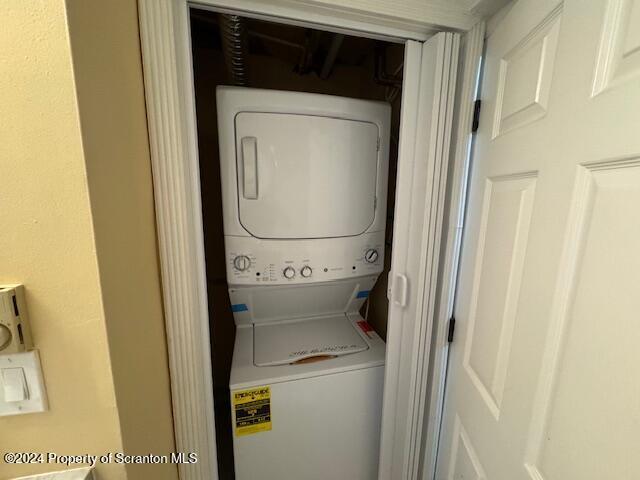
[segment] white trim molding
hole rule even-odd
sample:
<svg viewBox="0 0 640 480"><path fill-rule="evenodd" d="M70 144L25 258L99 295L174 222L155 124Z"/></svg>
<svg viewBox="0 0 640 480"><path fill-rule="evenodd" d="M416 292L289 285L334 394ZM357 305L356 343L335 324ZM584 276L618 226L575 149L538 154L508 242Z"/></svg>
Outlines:
<svg viewBox="0 0 640 480"><path fill-rule="evenodd" d="M417 138L417 151L426 153L429 163L433 165L429 175L430 183L427 189L428 195L424 201L424 215L423 238L420 278L422 284L417 287L423 296L416 323L416 333L414 347L415 354L411 387L412 398L409 405L412 421L410 443L406 453L407 459L407 479L420 479L420 469L423 462L423 454L425 446L424 427L427 417L430 383L431 352L433 329L437 326L436 317L437 294L443 224L446 216L445 202L450 146L452 142L452 126L458 67L460 34L448 34L449 38L444 52L442 76L439 87L435 88L436 95L440 96L438 103L439 108L437 112L431 112L432 124L438 126L432 138Z"/></svg>
<svg viewBox="0 0 640 480"><path fill-rule="evenodd" d="M451 179L448 188L445 213L448 217L445 221L444 244L440 277L438 281L440 289L438 296L434 333L431 347L432 357L430 361L430 383L427 394L428 400L425 424L425 437L422 456L423 461L420 478L427 480L435 478L435 469L444 402L448 352L448 334L449 320L453 314L456 284L464 218L467 185L472 143L472 124L479 79L485 32L485 21L480 21L463 37L461 61L459 68L460 79L456 91L451 156L449 170Z"/></svg>
<svg viewBox="0 0 640 480"><path fill-rule="evenodd" d="M379 21L383 19L393 20L401 24L409 25L411 24L436 31L444 29L469 30L478 20L465 0L449 0L444 2L436 0L311 0L284 0L288 3L294 3L306 5L321 5L327 8L332 8L346 12L359 12L368 16L370 20Z"/></svg>
<svg viewBox="0 0 640 480"><path fill-rule="evenodd" d="M463 5L457 6L435 1L412 0L270 0L197 0L191 3L194 7L222 11L234 11L250 17L256 17L295 24L314 25L329 31L360 31L376 38L384 37L388 40L414 40L423 41L442 29L468 30L478 21L478 17Z"/></svg>
<svg viewBox="0 0 640 480"><path fill-rule="evenodd" d="M405 70L402 102L404 106L402 113L393 233L392 269L389 276L391 297L387 335L387 346L379 476L380 480L413 480L418 478L424 440L423 429L429 384L428 372L431 342L435 313L436 283L440 254L440 243L444 213L444 201L458 55L459 35L442 31L423 44L408 42L405 57ZM406 301L396 301L396 281L402 277L409 291Z"/></svg>
<svg viewBox="0 0 640 480"><path fill-rule="evenodd" d="M176 445L177 451L198 453L198 463L179 466L180 479L209 480L218 479L213 400L213 386L210 347L199 174L190 42L188 7L186 2L174 0L139 0L140 29L154 189L164 306L166 323Z"/></svg>

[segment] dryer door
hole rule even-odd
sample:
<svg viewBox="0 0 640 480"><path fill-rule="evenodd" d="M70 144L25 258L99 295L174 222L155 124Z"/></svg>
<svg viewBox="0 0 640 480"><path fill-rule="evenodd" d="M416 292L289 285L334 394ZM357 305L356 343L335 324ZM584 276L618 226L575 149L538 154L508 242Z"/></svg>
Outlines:
<svg viewBox="0 0 640 480"><path fill-rule="evenodd" d="M365 232L374 221L378 157L378 126L374 123L317 116L294 114L241 112L235 118L237 155L239 220L245 229L254 237L280 239L301 239L352 236Z"/></svg>

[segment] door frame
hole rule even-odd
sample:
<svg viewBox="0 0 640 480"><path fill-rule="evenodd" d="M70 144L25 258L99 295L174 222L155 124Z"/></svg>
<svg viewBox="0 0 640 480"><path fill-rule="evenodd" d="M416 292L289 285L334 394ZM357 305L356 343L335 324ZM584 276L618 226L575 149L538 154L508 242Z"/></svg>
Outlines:
<svg viewBox="0 0 640 480"><path fill-rule="evenodd" d="M427 388L428 404L424 423L422 461L420 468L420 480L435 480L437 452L439 444L444 405L447 368L448 364L450 320L453 316L465 213L467 189L472 158L473 138L472 128L481 79L481 71L486 28L486 21L479 21L462 38L457 82L449 167L450 183L447 188L447 197L444 211L443 246L441 252L441 259L436 310L430 348L431 354L429 362L430 380Z"/></svg>
<svg viewBox="0 0 640 480"><path fill-rule="evenodd" d="M309 2L282 3L277 0L199 0L196 4L185 0L138 0L143 69L147 111L165 320L166 324L176 452L198 452L198 463L179 466L179 475L182 480L218 479L213 399L213 388L199 169L189 13L189 7L227 11L241 11L243 15L269 19L275 21L355 34L404 43L408 40L425 41L433 32L455 28L477 33L479 27L471 17L453 19L440 11L434 10L433 22L418 22L372 14L368 11L338 6L318 6ZM443 307L440 313L426 320L430 331L437 332L436 339L425 343L419 356L427 364L415 366L432 374L425 393L419 393L420 401L432 398L444 382L447 361L432 363L430 347L447 327L440 320ZM466 178L466 169L456 167L459 156L469 155L466 143L470 137L471 119L468 105L461 104L454 109L458 111L457 134L452 139L454 161L454 186ZM459 243L459 238L449 232L443 250L429 252L435 258L444 251L454 262L459 247L449 242ZM439 279L439 299L452 298L452 277ZM428 402L426 419L438 422L427 426L439 432L439 408ZM437 433L424 436L421 452L433 452L437 447ZM473 96L465 75L465 81L456 95L463 101ZM459 211L464 196L459 193L449 203L448 212ZM395 397L415 398L417 391L396 392ZM395 441L391 435L380 449L391 448ZM402 345L388 345L388 352L402 350ZM463 67L475 68L475 57L469 67L467 55ZM455 275L455 268L447 270L450 276ZM421 425L416 431L421 433L426 425ZM442 212L443 217L450 217L451 213Z"/></svg>

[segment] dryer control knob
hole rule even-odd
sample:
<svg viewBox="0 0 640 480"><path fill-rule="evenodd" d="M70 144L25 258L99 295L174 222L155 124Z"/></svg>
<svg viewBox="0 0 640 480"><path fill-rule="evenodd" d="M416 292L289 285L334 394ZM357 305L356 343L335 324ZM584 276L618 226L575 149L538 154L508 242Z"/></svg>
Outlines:
<svg viewBox="0 0 640 480"><path fill-rule="evenodd" d="M312 271L311 267L304 265L306 266L303 266L300 272L302 277L307 278L311 276L312 275Z"/></svg>
<svg viewBox="0 0 640 480"><path fill-rule="evenodd" d="M285 278L290 279L294 278L295 276L295 270L293 267L289 266L283 270L283 274Z"/></svg>
<svg viewBox="0 0 640 480"><path fill-rule="evenodd" d="M234 258L233 263L235 269L242 272L247 270L249 269L251 265L251 261L249 257L245 255L239 255Z"/></svg>
<svg viewBox="0 0 640 480"><path fill-rule="evenodd" d="M379 256L378 251L375 249L368 249L365 253L365 254L364 258L367 263L375 263L377 260Z"/></svg>

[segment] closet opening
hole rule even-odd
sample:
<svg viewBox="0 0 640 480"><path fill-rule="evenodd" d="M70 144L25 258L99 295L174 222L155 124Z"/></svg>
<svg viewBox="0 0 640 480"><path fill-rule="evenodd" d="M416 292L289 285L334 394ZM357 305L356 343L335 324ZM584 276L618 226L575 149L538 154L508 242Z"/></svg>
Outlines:
<svg viewBox="0 0 640 480"><path fill-rule="evenodd" d="M335 298L348 292L347 300L352 303L360 295L366 298L357 310L363 321L357 334L366 339L371 328L382 340L386 340L388 308L387 283L391 257L402 89L404 44L192 8L190 15L205 253L211 341L219 479L245 479L248 474L234 469L234 442L258 439L267 432L273 436L285 421L275 402L293 403L292 399L277 398L279 382L262 382L271 387L263 398L247 383L246 391L256 396L253 411L234 401L230 384L237 329L239 311L262 309L260 313L265 319L274 312L283 312L282 302L293 302L295 307L308 308L312 320L320 297ZM279 214L273 207L278 201L266 205L265 210L250 212L252 198L261 194L270 185L287 185L266 176L261 166L259 135L237 133L244 128L249 130L260 124L286 139L299 140L298 130L308 118L309 128L324 129L317 115L274 115L252 101L273 91L307 93L378 102L389 109L388 134L384 151L388 151L388 171L371 176L369 171L349 172L348 180L362 189L375 187L358 177L369 175L374 183L383 173L387 175L383 235L384 250L371 287L357 287L351 297L348 289L321 292L300 288L293 294L293 284L284 296L273 295L261 303L256 293L247 301L229 299L243 289L229 284L229 268L249 272L254 283L272 291L285 285L277 281L269 285L264 276L277 279L289 264L252 268L261 260L246 251L235 251L233 260L225 248L225 188L236 189L225 184L230 177L221 172L221 135L224 130L219 121L217 93L223 85L247 88L234 95L237 101L248 99L243 112L235 115L226 128L235 129L235 148L243 158L243 168L233 175L238 178L238 212L249 212L238 223L258 239L297 240L293 231L289 238L281 238L285 222L264 222L264 215ZM253 344L253 364L256 368L275 369L280 360L275 356L283 341L295 341L299 331L288 327L293 321L290 315L273 322L266 322L253 332L253 340L266 342L263 348ZM318 355L300 356L292 367L307 368L311 365L334 361L343 352L321 350ZM305 278L304 268L308 267L312 275L330 274L331 265L310 261L291 265L296 279ZM335 127L335 134L368 135L364 119L357 119ZM328 142L323 148L345 158L356 158L358 142L354 141L347 147L354 150L349 154ZM368 249L363 249L361 262L348 263L354 278L361 278L359 273L367 264ZM320 162L306 175L309 182L330 177ZM315 97L320 110L341 103L334 98ZM253 461L242 451L236 450L235 467ZM359 220L334 207L334 214L352 220L355 229ZM341 415L330 408L324 413L321 406L309 415ZM358 351L361 343L355 341L338 347ZM264 115L242 123L244 112ZM311 387L293 391L300 402ZM301 435L326 435L325 442L332 442L327 432L307 432ZM336 232L336 237L350 238L353 232ZM345 376L345 382L350 385L361 380ZM381 384L370 391L379 393L382 402ZM240 415L246 415L247 425L241 424ZM322 133L316 132L311 138L322 139ZM304 326L309 331L315 328L307 321ZM340 165L334 162L330 166L338 172ZM310 221L304 223L314 237ZM329 400L320 398L321 405L329 405ZM328 277L326 284L330 290L333 280ZM323 320L321 329L334 320ZM374 207L383 200L375 197ZM270 457L261 460L267 462L277 461ZM306 199L312 212L312 200ZM345 395L337 390L329 394Z"/></svg>

